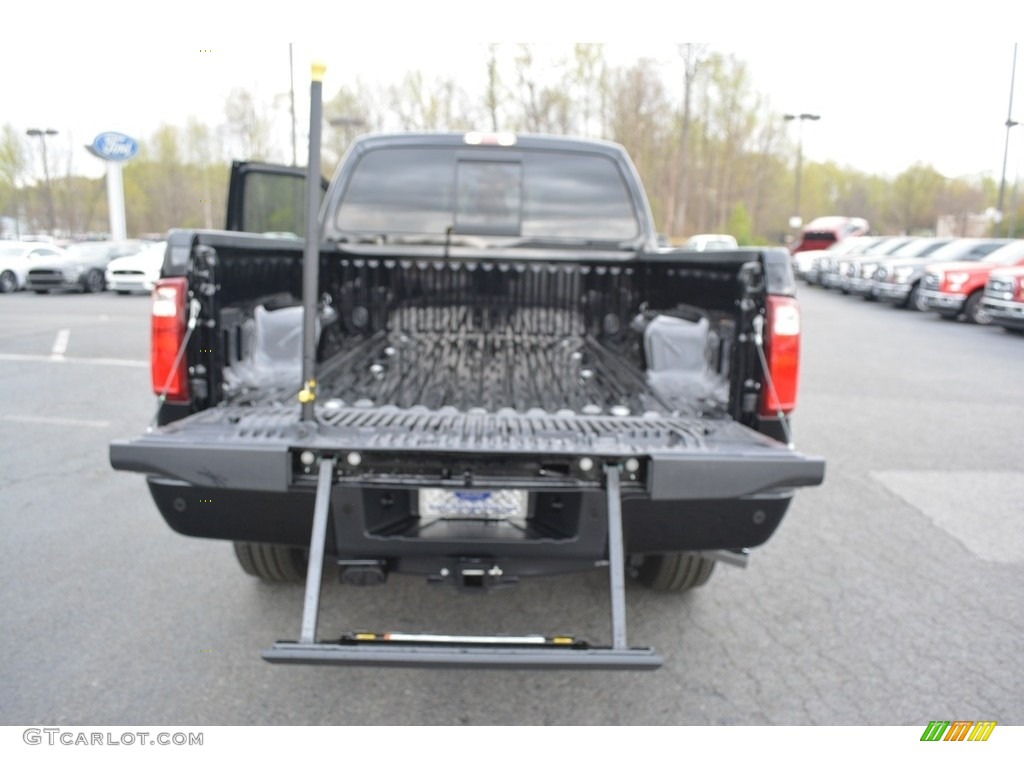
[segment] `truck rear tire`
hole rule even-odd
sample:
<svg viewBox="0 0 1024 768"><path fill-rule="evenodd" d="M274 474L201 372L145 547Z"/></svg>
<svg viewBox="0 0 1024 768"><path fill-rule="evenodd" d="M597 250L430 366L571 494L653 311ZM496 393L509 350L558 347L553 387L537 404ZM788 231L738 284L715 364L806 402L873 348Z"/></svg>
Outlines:
<svg viewBox="0 0 1024 768"><path fill-rule="evenodd" d="M690 552L680 552L645 556L636 575L640 583L656 591L667 592L684 592L703 585L708 581L714 569L715 561Z"/></svg>
<svg viewBox="0 0 1024 768"><path fill-rule="evenodd" d="M266 583L275 584L305 584L308 559L306 549L267 544L233 541L236 558L244 571Z"/></svg>

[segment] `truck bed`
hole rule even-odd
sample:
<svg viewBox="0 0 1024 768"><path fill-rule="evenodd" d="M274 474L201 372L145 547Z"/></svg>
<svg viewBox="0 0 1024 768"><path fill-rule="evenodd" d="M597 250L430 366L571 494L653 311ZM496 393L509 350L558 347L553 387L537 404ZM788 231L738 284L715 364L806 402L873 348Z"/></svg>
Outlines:
<svg viewBox="0 0 1024 768"><path fill-rule="evenodd" d="M695 416L728 408L731 371L737 351L733 301L739 262L724 259L712 269L681 268L671 264L601 264L502 262L427 259L403 262L342 256L321 265L327 275L320 319L317 401L339 406L451 409L469 413L528 413L636 416L650 414ZM227 403L256 405L292 400L301 382L299 348L301 313L290 293L244 299L212 310L220 313L218 348L224 356L211 367L224 370L223 398ZM232 273L261 274L263 285L288 285L288 274L276 274L284 264L250 255L222 260L222 282L241 283Z"/></svg>

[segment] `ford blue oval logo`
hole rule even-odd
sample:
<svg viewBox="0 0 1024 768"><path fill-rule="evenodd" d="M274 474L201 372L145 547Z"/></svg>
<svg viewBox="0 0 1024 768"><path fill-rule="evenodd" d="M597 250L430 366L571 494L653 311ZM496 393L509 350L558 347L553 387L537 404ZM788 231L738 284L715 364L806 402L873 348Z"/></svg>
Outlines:
<svg viewBox="0 0 1024 768"><path fill-rule="evenodd" d="M122 161L130 159L138 152L138 145L136 141L127 135L116 132L105 132L98 135L94 140L92 148L97 155L107 160Z"/></svg>
<svg viewBox="0 0 1024 768"><path fill-rule="evenodd" d="M455 497L462 501L471 502L483 502L489 500L493 494L489 492L482 491L478 492L468 491L455 491L454 493Z"/></svg>

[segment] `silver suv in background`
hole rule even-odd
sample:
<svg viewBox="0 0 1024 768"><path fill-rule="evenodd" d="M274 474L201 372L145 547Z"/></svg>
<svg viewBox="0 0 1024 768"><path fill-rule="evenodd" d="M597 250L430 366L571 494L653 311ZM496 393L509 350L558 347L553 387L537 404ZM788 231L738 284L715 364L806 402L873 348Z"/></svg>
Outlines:
<svg viewBox="0 0 1024 768"><path fill-rule="evenodd" d="M907 307L923 311L927 310L922 293L922 279L928 266L939 263L957 261L978 261L999 248L1013 241L1012 239L980 238L958 238L935 250L925 258L890 260L879 266L873 276L872 287L878 298L902 307Z"/></svg>
<svg viewBox="0 0 1024 768"><path fill-rule="evenodd" d="M818 285L823 285L823 275L836 265L840 257L861 254L874 245L887 238L880 236L852 236L843 239L827 249L814 251L802 251L793 255L793 265L795 274L809 284Z"/></svg>
<svg viewBox="0 0 1024 768"><path fill-rule="evenodd" d="M837 266L839 284L837 286L844 295L853 292L853 280L861 278L860 264L863 259L876 262L887 257L896 258L905 246L910 244L915 238L911 236L893 236L867 249L860 254L851 255L839 260ZM873 274L874 267L870 270Z"/></svg>
<svg viewBox="0 0 1024 768"><path fill-rule="evenodd" d="M861 256L853 257L846 269L847 275L843 282L848 292L870 300L878 299L873 279L875 271L889 261L897 259L912 259L925 258L946 244L952 242L952 238L927 237L914 237L897 247L889 253L872 251Z"/></svg>

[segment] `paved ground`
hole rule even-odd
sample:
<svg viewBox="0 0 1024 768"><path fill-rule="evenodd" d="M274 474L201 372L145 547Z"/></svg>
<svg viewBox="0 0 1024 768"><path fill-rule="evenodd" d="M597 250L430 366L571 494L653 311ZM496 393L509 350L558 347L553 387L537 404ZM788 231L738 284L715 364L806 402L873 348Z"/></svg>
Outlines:
<svg viewBox="0 0 1024 768"><path fill-rule="evenodd" d="M140 476L112 472L106 459L109 440L137 435L154 414L147 369L148 301L145 297L0 295L0 559L3 677L0 707L1 724L599 724L924 724L933 719L990 719L1024 725L1024 527L1024 339L993 328L977 328L801 287L805 326L801 402L796 423L798 448L828 458L826 485L800 493L782 527L744 570L720 566L707 586L683 598L629 589L629 639L657 647L667 659L661 671L644 673L381 670L271 666L260 659L260 648L298 634L302 588L266 588L240 572L227 543L186 539L169 530L153 507ZM478 599L430 589L417 578L394 578L381 590L324 589L322 627L327 634L357 626L446 627L462 631L566 631L608 639L606 574L540 580Z"/></svg>

